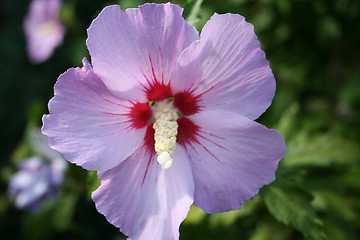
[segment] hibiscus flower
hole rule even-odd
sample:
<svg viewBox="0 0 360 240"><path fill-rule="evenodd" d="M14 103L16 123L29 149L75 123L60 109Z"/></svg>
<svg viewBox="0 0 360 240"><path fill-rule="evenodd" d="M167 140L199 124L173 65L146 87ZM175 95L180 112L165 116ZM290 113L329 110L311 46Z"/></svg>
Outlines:
<svg viewBox="0 0 360 240"><path fill-rule="evenodd" d="M242 16L234 14L214 15L205 25L200 36L196 30L181 17L182 9L174 4L146 4L134 9L120 10L118 5L106 7L92 23L88 31L87 45L91 56L92 65L85 59L82 68L72 68L60 76L55 86L55 96L49 103L49 115L44 116L43 133L49 136L51 147L62 153L69 161L89 170L96 170L101 181L100 187L93 193L92 197L99 212L131 239L179 239L179 224L184 220L192 203L209 213L216 213L240 208L241 204L255 195L262 186L273 181L278 163L285 153L284 139L278 131L269 129L254 121L270 106L275 90L275 79L251 25Z"/></svg>
<svg viewBox="0 0 360 240"><path fill-rule="evenodd" d="M30 135L31 144L35 151L39 155L22 160L18 165L19 170L11 176L9 183L9 193L15 200L15 206L21 209L26 208L35 211L46 200L57 195L59 186L62 185L64 173L67 167L66 162L59 153L50 148L46 137L42 135L39 129L34 129Z"/></svg>
<svg viewBox="0 0 360 240"><path fill-rule="evenodd" d="M62 4L62 0L32 0L30 5L29 10L24 22L24 28L27 41L27 49L30 60L33 63L39 63L43 62L49 58L52 54L55 48L62 43L65 32L65 28L58 16Z"/></svg>

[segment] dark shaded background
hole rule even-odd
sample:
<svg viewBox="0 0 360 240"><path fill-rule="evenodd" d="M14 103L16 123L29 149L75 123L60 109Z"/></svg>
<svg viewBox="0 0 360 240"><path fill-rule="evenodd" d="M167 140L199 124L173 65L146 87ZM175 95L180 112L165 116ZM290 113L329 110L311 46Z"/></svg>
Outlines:
<svg viewBox="0 0 360 240"><path fill-rule="evenodd" d="M223 13L231 12L240 14L253 24L277 80L277 93L272 106L258 121L269 127L279 129L287 139L288 155L281 161L276 182L262 189L260 194L245 204L242 210L224 214L207 215L194 207L180 231L182 239L246 239L256 240L269 239L357 239L360 235L360 165L360 126L360 1L352 0L317 1L305 0L290 1L284 0L270 1L266 0L256 1L239 0L217 1L204 0L195 25L199 30L214 12ZM92 178L81 168L70 165L59 199L47 203L36 213L25 210L17 210L7 194L7 186L10 175L16 170L15 163L27 156L21 149L29 123L41 126L41 115L47 113L47 102L53 95L53 86L58 76L70 67L81 66L81 59L88 55L85 44L87 27L104 6L119 2L98 0L64 0L64 9L61 14L68 29L63 43L47 62L34 66L28 60L22 23L30 1L2 0L0 4L0 98L1 143L0 150L0 239L115 239L123 236L96 211L89 195ZM122 7L135 7L144 1L120 1ZM171 1L184 5L185 1Z"/></svg>

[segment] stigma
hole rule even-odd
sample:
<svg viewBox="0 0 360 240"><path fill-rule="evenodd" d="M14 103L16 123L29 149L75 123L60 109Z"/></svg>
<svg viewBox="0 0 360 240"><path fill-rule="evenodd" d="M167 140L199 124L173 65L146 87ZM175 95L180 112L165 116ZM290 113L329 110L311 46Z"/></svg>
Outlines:
<svg viewBox="0 0 360 240"><path fill-rule="evenodd" d="M171 156L175 149L176 143L176 138L178 131L178 125L177 121L178 117L178 114L176 110L173 106L171 99L170 99L159 102L156 102L152 107L154 119L155 121L153 127L155 131L154 135L155 145L155 151L157 154L157 160L164 170L171 167L173 160Z"/></svg>

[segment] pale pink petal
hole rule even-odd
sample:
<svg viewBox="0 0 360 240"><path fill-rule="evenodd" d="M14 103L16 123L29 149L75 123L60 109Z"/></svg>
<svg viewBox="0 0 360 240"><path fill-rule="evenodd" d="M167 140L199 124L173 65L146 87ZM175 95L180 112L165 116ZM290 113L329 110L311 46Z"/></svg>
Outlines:
<svg viewBox="0 0 360 240"><path fill-rule="evenodd" d="M279 160L284 156L286 149L282 135L275 130L268 129L262 125L238 114L232 112L231 111L204 111L189 117L194 123L200 127L197 133L195 140L185 146L192 170L195 184L195 191L194 204L209 213L214 213L232 210L239 209L241 204L255 195L263 185L270 183L275 179L275 173Z"/></svg>
<svg viewBox="0 0 360 240"><path fill-rule="evenodd" d="M121 101L113 96L106 88L102 82L93 72L90 64L84 61L84 68L72 68L60 76L55 86L55 96L49 103L49 110L50 114L43 117L43 133L49 137L49 142L51 147L63 154L66 159L89 170L98 170L105 171L117 165L126 158L132 154L137 148L143 144L143 140L146 128L138 129L132 128L127 113L129 103Z"/></svg>
<svg viewBox="0 0 360 240"><path fill-rule="evenodd" d="M59 20L58 16L61 6L61 0L33 0L30 5L29 10L24 22L24 28L27 41L27 49L30 60L34 63L40 63L48 59L52 54L55 48L62 43L65 32L65 28L61 21Z"/></svg>
<svg viewBox="0 0 360 240"><path fill-rule="evenodd" d="M119 96L132 100L143 100L140 98L145 96L139 92L144 90L144 86L149 86L149 82L169 83L173 66L175 65L177 56L192 42L198 38L198 32L181 17L182 10L179 6L168 3L166 4L146 4L141 6L137 9L128 9L122 12L117 5L106 7L93 22L88 30L88 36L87 45L92 59L92 63L94 67L94 72L100 76L109 90Z"/></svg>
<svg viewBox="0 0 360 240"><path fill-rule="evenodd" d="M194 94L203 94L201 104L207 108L228 110L233 111L246 116L251 119L255 119L261 115L270 105L275 91L275 80L271 70L255 34L253 26L245 21L244 17L234 14L229 14L221 15L215 14L206 24L203 29L200 37L200 41L195 42L183 52L179 59L179 65L175 72L173 80L171 84L175 91L181 91L191 89L195 89Z"/></svg>
<svg viewBox="0 0 360 240"><path fill-rule="evenodd" d="M152 239L163 240L174 240L179 238L179 226L186 216L193 201L194 186L190 166L183 150L179 147L175 151L173 155L174 161L172 166L168 169L164 170L158 163L155 156L148 153L142 150L133 155L116 167L106 172L99 174L101 181L101 185L92 195L94 201L99 212L105 215L108 221L117 227L132 240Z"/></svg>

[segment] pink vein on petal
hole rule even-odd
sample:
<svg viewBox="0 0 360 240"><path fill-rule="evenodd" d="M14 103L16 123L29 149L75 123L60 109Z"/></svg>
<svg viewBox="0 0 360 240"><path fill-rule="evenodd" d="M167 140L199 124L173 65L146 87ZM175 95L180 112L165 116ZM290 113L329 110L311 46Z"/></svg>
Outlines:
<svg viewBox="0 0 360 240"><path fill-rule="evenodd" d="M153 78L155 82L159 82L158 81L156 77L154 68L151 56L149 55L148 55L151 67L151 70Z"/></svg>
<svg viewBox="0 0 360 240"><path fill-rule="evenodd" d="M151 163L153 158L152 157L150 154L148 161L144 175L142 181L141 185L142 187L144 183L149 169ZM145 156L142 157L145 158Z"/></svg>
<svg viewBox="0 0 360 240"><path fill-rule="evenodd" d="M115 122L116 123L102 124L98 126L110 126L122 124L127 123L132 121L130 120L125 120L127 121ZM126 129L125 127L124 129Z"/></svg>

